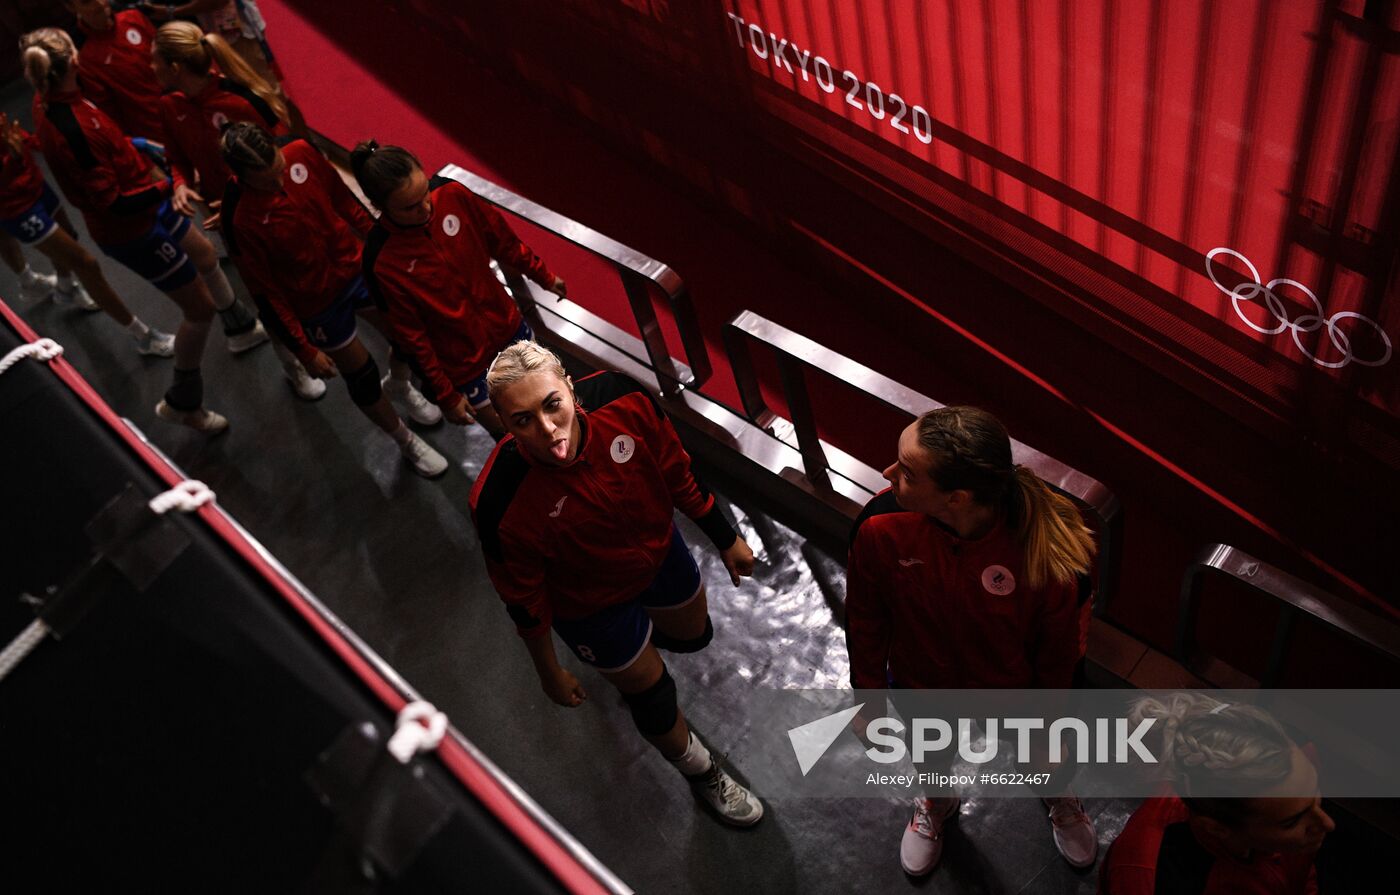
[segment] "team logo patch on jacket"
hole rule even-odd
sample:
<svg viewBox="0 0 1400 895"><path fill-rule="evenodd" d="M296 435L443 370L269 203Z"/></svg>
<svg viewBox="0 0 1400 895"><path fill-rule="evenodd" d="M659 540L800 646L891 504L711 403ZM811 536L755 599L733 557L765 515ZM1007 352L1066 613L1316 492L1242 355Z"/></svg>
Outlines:
<svg viewBox="0 0 1400 895"><path fill-rule="evenodd" d="M610 447L610 455L617 464L627 463L635 453L635 440L630 436L622 433L614 439Z"/></svg>
<svg viewBox="0 0 1400 895"><path fill-rule="evenodd" d="M297 184L303 184L307 181L309 174L307 167L301 163L296 163L291 166L289 170L289 175L293 182Z"/></svg>
<svg viewBox="0 0 1400 895"><path fill-rule="evenodd" d="M1002 565L991 565L984 569L981 576L981 582L985 590L992 594L1004 596L1014 591L1016 584L1015 578L1009 569Z"/></svg>
<svg viewBox="0 0 1400 895"><path fill-rule="evenodd" d="M443 232L450 237L454 236L460 231L460 220L455 214L449 214L444 217L442 224Z"/></svg>
<svg viewBox="0 0 1400 895"><path fill-rule="evenodd" d="M125 34L127 41L134 46L139 45L142 39L140 32L134 28L129 28Z"/></svg>

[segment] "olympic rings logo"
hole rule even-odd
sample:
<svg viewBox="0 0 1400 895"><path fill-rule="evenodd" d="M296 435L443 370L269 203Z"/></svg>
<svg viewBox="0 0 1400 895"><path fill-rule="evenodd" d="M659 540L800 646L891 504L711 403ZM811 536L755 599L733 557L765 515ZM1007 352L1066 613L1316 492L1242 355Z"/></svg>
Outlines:
<svg viewBox="0 0 1400 895"><path fill-rule="evenodd" d="M1264 284L1254 265L1241 252L1219 246L1206 254L1206 272L1216 287L1231 298L1234 310L1244 324L1258 333L1272 335L1289 328L1295 345L1302 354L1319 366L1333 369L1342 367L1353 361L1361 365L1375 367L1386 364L1392 356L1392 344L1390 338L1377 322L1353 311L1342 311L1324 318L1322 305L1316 295L1302 283L1289 278L1275 278ZM1339 320L1354 318L1375 329L1385 346L1380 359L1363 359L1352 354L1351 339L1339 327ZM1233 256L1246 266L1253 278L1253 282L1244 282L1233 289L1226 287L1214 274L1214 259L1221 254ZM1285 306L1274 290L1278 285L1289 285L1307 295L1314 305L1315 313L1305 314L1294 320L1288 320ZM1325 327L1333 346L1343 356L1339 362L1323 361L1304 345L1301 334ZM1262 295L1265 305L1277 324L1268 328L1250 321L1241 310L1241 302L1252 300Z"/></svg>

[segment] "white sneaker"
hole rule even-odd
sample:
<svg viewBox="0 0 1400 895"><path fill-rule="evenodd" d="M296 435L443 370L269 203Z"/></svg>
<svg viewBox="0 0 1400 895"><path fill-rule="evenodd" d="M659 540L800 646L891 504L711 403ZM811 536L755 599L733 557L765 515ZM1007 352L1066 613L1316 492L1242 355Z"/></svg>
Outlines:
<svg viewBox="0 0 1400 895"><path fill-rule="evenodd" d="M1049 810L1054 844L1064 859L1076 868L1086 868L1094 864L1097 854L1097 835L1093 822L1086 813L1080 800L1071 793L1064 796L1042 800Z"/></svg>
<svg viewBox="0 0 1400 895"><path fill-rule="evenodd" d="M296 361L294 369L284 368L284 375L298 398L308 401L317 401L325 395L327 387L324 381L310 375L300 363Z"/></svg>
<svg viewBox="0 0 1400 895"><path fill-rule="evenodd" d="M57 286L57 274L42 274L30 268L21 277L20 287L21 295L24 299L32 301L40 301L52 294Z"/></svg>
<svg viewBox="0 0 1400 895"><path fill-rule="evenodd" d="M753 793L736 781L724 771L716 757L711 756L711 770L692 777L687 777L695 794L711 808L724 822L734 826L747 827L756 824L764 815L763 805Z"/></svg>
<svg viewBox="0 0 1400 895"><path fill-rule="evenodd" d="M442 420L441 410L431 402L407 380L399 380L387 375L382 381L383 388L397 411L419 425L434 425Z"/></svg>
<svg viewBox="0 0 1400 895"><path fill-rule="evenodd" d="M153 328L149 328L143 336L133 338L138 354L168 358L174 355L175 335Z"/></svg>
<svg viewBox="0 0 1400 895"><path fill-rule="evenodd" d="M944 843L943 831L946 823L956 819L960 805L960 798L920 798L915 800L915 811L903 834L900 849L901 866L907 874L917 877L931 873L940 861Z"/></svg>
<svg viewBox="0 0 1400 895"><path fill-rule="evenodd" d="M255 321L254 327L249 331L236 335L227 336L227 346L230 353L235 354L240 354L268 341L268 336L260 321Z"/></svg>
<svg viewBox="0 0 1400 895"><path fill-rule="evenodd" d="M448 461L438 452L416 434L412 434L409 442L400 446L400 450L405 460L409 462L417 473L428 478L434 478L443 474L448 469Z"/></svg>
<svg viewBox="0 0 1400 895"><path fill-rule="evenodd" d="M228 429L228 419L203 407L193 411L183 411L175 409L162 400L155 408L156 414L163 419L186 426L209 435L216 435Z"/></svg>
<svg viewBox="0 0 1400 895"><path fill-rule="evenodd" d="M73 291L69 292L56 286L52 294L55 305L64 308L75 308L85 311L96 311L100 309L96 302L89 295L81 283L73 282Z"/></svg>

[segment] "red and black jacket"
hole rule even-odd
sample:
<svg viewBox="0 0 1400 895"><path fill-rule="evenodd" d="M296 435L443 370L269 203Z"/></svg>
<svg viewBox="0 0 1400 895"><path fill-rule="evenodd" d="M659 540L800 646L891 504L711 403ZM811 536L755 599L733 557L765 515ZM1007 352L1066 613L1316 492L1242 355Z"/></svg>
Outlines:
<svg viewBox="0 0 1400 895"><path fill-rule="evenodd" d="M197 191L208 202L220 201L231 172L223 160L220 150L221 131L230 123L249 122L259 124L275 136L286 135L287 129L270 105L251 90L228 78L214 76L203 89L191 97L175 90L160 97L160 111L167 138L167 154L175 185L183 184Z"/></svg>
<svg viewBox="0 0 1400 895"><path fill-rule="evenodd" d="M846 612L852 686L859 689L884 689L890 681L902 688L1070 688L1085 646L1083 634L1089 609L1087 579L1030 589L1025 583L1024 552L1018 537L1003 518L990 533L976 540L962 539L948 527L926 515L902 510L888 489L872 499L854 525L848 562Z"/></svg>
<svg viewBox="0 0 1400 895"><path fill-rule="evenodd" d="M156 29L143 14L135 10L114 11L114 27L104 32L91 31L79 21L81 61L79 80L83 94L111 117L127 135L165 142L165 134L160 111L161 88L152 70L152 52Z"/></svg>
<svg viewBox="0 0 1400 895"><path fill-rule="evenodd" d="M152 230L159 205L169 194L168 181L147 156L138 151L115 122L77 91L51 94L35 101L36 135L53 174L68 201L82 212L93 239L100 245L115 245L139 239Z"/></svg>
<svg viewBox="0 0 1400 895"><path fill-rule="evenodd" d="M589 410L579 412L581 440L575 462L563 467L536 465L509 436L497 446L471 491L470 504L490 576L523 637L546 634L553 618L578 619L634 598L654 580L669 549L675 509L695 520L720 550L729 548L737 537L710 494L693 476L689 458L668 418L642 386L622 373L600 372L576 383L578 403Z"/></svg>
<svg viewBox="0 0 1400 895"><path fill-rule="evenodd" d="M373 224L373 219L321 153L299 138L281 146L287 167L281 190L269 192L241 188L235 179L226 188L222 213L224 239L251 291L266 297L303 361L309 361L317 352L306 340L300 323L325 310L361 273L361 240Z"/></svg>
<svg viewBox="0 0 1400 895"><path fill-rule="evenodd" d="M522 319L518 308L490 268L492 258L517 269L542 285L550 285L555 278L542 260L516 236L499 212L456 181L444 180L431 192L433 211L427 224L401 228L382 216L367 239L364 256L364 277L394 332L394 341L416 361L427 395L440 405L456 401L457 389L484 374L497 353L519 329Z"/></svg>
<svg viewBox="0 0 1400 895"><path fill-rule="evenodd" d="M1100 871L1098 892L1102 895L1316 895L1318 886L1312 853L1258 854L1247 860L1211 852L1196 839L1189 825L1190 810L1179 798L1173 796L1145 799L1111 847Z"/></svg>

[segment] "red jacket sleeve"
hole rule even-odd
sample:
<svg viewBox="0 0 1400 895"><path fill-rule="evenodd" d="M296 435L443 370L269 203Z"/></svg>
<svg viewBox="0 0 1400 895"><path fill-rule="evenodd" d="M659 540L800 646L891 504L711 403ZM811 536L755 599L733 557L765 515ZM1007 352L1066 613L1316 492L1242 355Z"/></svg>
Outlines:
<svg viewBox="0 0 1400 895"><path fill-rule="evenodd" d="M160 101L162 128L166 136L166 158L170 166L173 186L183 185L192 188L196 181L193 165L182 144L181 127L177 119L177 100L171 97L162 97Z"/></svg>
<svg viewBox="0 0 1400 895"><path fill-rule="evenodd" d="M500 536L502 560L498 562L488 555L486 564L489 577L516 624L518 634L523 637L537 637L548 633L552 622L552 611L545 593L544 576L544 561L535 548L506 532L502 532Z"/></svg>
<svg viewBox="0 0 1400 895"><path fill-rule="evenodd" d="M649 439L654 446L656 460L677 509L693 520L697 520L711 511L715 502L713 496L700 486L692 472L691 459L669 419L656 404L647 399L647 405L637 411L645 426L654 433L654 438Z"/></svg>
<svg viewBox="0 0 1400 895"><path fill-rule="evenodd" d="M1069 689L1072 685L1075 667L1082 656L1080 608L1077 601L1078 591L1076 582L1066 583L1053 582L1044 588L1039 624L1035 627L1040 635L1034 646L1035 687L1045 689Z"/></svg>
<svg viewBox="0 0 1400 895"><path fill-rule="evenodd" d="M555 278L542 259L520 240L496 208L462 187L467 194L467 200L478 220L480 234L485 245L496 260L520 271L542 286L551 286Z"/></svg>
<svg viewBox="0 0 1400 895"><path fill-rule="evenodd" d="M857 689L884 689L888 684L886 671L891 641L892 623L883 584L871 574L871 552L874 548L870 526L862 525L848 556L845 612L848 653L851 669L851 685Z"/></svg>
<svg viewBox="0 0 1400 895"><path fill-rule="evenodd" d="M415 299L411 297L402 298L397 295L390 303L387 318L394 335L394 339L402 348L411 352L418 364L430 397L439 405L445 405L457 395L455 386L443 368L427 336L426 329L413 306ZM398 289L390 287L380 279L380 288L389 293L398 293Z"/></svg>
<svg viewBox="0 0 1400 895"><path fill-rule="evenodd" d="M365 239L374 222L373 218L321 153L314 150L310 155L319 177L323 179L332 206L339 216L344 219L361 240Z"/></svg>
<svg viewBox="0 0 1400 895"><path fill-rule="evenodd" d="M272 272L262 243L245 228L240 228L239 251L235 260L239 271L250 291L264 296L295 343L294 350L300 361L306 363L316 356L318 350L307 340L299 318L293 311L277 285L278 279Z"/></svg>

